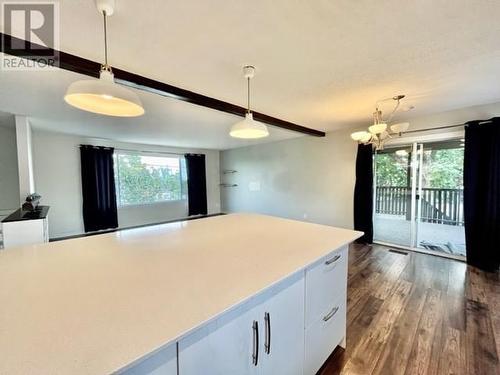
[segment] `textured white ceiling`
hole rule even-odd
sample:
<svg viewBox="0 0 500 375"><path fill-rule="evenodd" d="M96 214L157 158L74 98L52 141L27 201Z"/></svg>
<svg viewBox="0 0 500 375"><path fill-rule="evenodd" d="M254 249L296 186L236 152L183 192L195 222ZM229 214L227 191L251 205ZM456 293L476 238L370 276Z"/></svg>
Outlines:
<svg viewBox="0 0 500 375"><path fill-rule="evenodd" d="M0 71L0 111L29 116L30 122L34 128L70 134L128 142L181 147L224 149L256 143L251 140L238 140L228 135L231 126L238 121L240 117L164 97L154 94L136 91L140 96L146 111L145 115L135 118L117 118L99 115L75 109L64 102L63 97L68 86L72 81L86 77L62 70L35 72ZM270 136L259 142L268 142L297 137L297 133L270 127Z"/></svg>
<svg viewBox="0 0 500 375"><path fill-rule="evenodd" d="M405 103L417 106L414 111L398 114L401 119L500 100L500 24L497 19L500 12L500 2L489 0L426 0L412 1L390 0L318 0L312 1L284 0L225 1L221 0L160 0L136 1L117 0L116 14L109 19L110 61L112 65L188 89L241 105L245 104L245 90L240 67L249 62L257 67L253 103L256 110L313 128L327 130L368 124L375 100L401 93L409 95ZM192 110L182 105L175 117L176 126L168 121L169 111L159 111L179 104L153 104L148 108L150 98L145 98L146 109L154 117L161 134L170 136L167 129L175 129L176 137L189 143L193 134L208 140L199 147L226 148L235 146L225 133L231 121L225 114L208 114L207 110ZM94 60L102 61L102 22L91 0L61 1L61 49ZM146 141L155 133L154 123L147 134L136 134ZM205 132L196 134L196 122L206 125ZM284 133L276 135L275 139L291 135ZM45 83L48 76L40 76L40 82ZM212 138L225 139L217 143L208 139ZM182 134L183 124L190 130Z"/></svg>

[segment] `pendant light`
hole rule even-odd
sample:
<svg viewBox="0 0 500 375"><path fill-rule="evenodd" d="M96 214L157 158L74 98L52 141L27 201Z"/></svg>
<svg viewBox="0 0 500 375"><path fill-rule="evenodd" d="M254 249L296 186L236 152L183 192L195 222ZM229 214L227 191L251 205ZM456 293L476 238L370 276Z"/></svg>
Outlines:
<svg viewBox="0 0 500 375"><path fill-rule="evenodd" d="M250 109L250 81L254 76L255 72L255 68L252 66L246 66L243 68L244 76L247 80L247 111L245 115L245 119L237 123L232 126L230 132L230 136L237 138L250 139L256 139L265 137L269 136L269 132L266 125L262 123L258 122L253 119L253 115Z"/></svg>
<svg viewBox="0 0 500 375"><path fill-rule="evenodd" d="M114 11L114 0L96 0L96 5L99 12L103 15L104 33L104 63L101 67L99 80L80 80L72 83L68 88L64 98L65 101L72 106L82 110L104 115L122 117L132 117L139 116L144 114L144 109L138 95L132 91L114 82L114 76L111 68L108 62L107 39L107 17L112 15Z"/></svg>

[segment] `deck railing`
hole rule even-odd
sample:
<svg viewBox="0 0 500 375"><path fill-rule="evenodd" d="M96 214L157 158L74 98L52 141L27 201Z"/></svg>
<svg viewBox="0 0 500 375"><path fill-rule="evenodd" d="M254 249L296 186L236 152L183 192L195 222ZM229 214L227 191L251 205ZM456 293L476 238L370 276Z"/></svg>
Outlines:
<svg viewBox="0 0 500 375"><path fill-rule="evenodd" d="M463 226L463 189L429 188L423 188L421 196L417 198L421 199L421 213L420 221L424 222ZM377 187L376 192L376 201L375 203L376 213L405 216L408 220L410 219L411 199L411 188L407 187L400 187L390 186L388 187Z"/></svg>

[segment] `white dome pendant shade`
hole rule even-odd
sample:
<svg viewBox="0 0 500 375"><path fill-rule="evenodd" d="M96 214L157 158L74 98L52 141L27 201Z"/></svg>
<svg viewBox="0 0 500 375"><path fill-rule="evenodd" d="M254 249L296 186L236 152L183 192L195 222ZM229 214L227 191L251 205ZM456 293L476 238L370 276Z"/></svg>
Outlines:
<svg viewBox="0 0 500 375"><path fill-rule="evenodd" d="M102 69L100 75L100 79L96 80L82 80L74 82L68 87L64 100L69 104L79 109L86 111L104 115L122 117L136 117L144 114L144 109L138 95L132 91L115 83L113 74L110 70Z"/></svg>
<svg viewBox="0 0 500 375"><path fill-rule="evenodd" d="M245 139L256 139L265 137L269 136L269 132L266 125L253 119L253 115L250 109L250 79L254 77L255 68L252 66L246 66L242 69L244 70L244 75L247 80L247 112L245 115L245 119L235 124L231 127L230 134L231 137Z"/></svg>
<svg viewBox="0 0 500 375"><path fill-rule="evenodd" d="M250 139L256 139L265 137L269 136L269 132L266 125L262 123L255 121L252 113L246 113L245 119L233 125L230 132L230 136L237 138Z"/></svg>
<svg viewBox="0 0 500 375"><path fill-rule="evenodd" d="M114 76L111 68L108 64L107 51L107 16L113 14L114 10L114 0L96 0L96 5L99 12L103 15L104 27L104 49L105 63L102 65L99 79L80 80L72 83L67 89L64 99L68 104L82 110L108 116L127 117L134 117L143 115L145 111L137 94L131 90L124 87L114 82Z"/></svg>

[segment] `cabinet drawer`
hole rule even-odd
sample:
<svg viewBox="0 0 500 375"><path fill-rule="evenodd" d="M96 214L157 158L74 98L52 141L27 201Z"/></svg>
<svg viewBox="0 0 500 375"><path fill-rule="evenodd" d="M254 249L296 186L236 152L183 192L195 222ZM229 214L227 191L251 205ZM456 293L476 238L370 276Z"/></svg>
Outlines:
<svg viewBox="0 0 500 375"><path fill-rule="evenodd" d="M320 368L334 350L340 343L345 335L346 319L346 301L342 299L332 304L330 309L325 315L321 317L305 330L305 352L304 375L314 375Z"/></svg>
<svg viewBox="0 0 500 375"><path fill-rule="evenodd" d="M331 309L331 305L337 300L346 300L347 278L347 255L348 257L347 246L331 253L320 262L306 271L306 302L305 306L306 310L305 318L306 326L307 327L317 320L324 314L326 310Z"/></svg>

